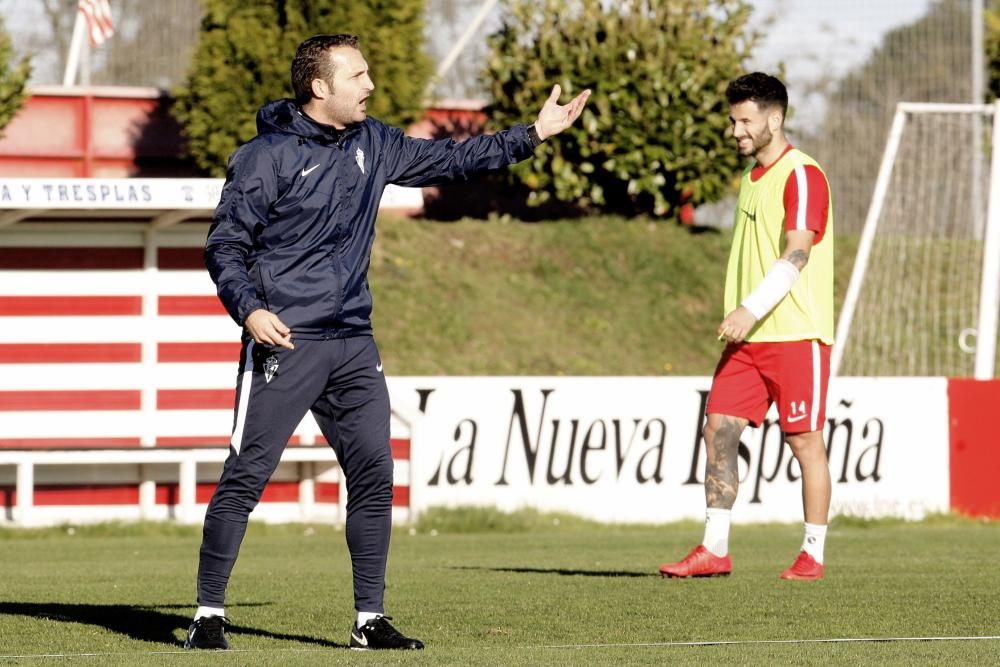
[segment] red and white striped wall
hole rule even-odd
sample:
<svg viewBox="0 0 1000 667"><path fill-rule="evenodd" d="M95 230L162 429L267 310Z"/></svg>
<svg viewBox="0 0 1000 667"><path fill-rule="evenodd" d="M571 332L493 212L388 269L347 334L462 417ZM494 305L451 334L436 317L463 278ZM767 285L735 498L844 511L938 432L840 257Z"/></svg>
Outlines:
<svg viewBox="0 0 1000 667"><path fill-rule="evenodd" d="M222 308L202 262L201 247L208 226L196 222L157 232L131 222L31 223L0 231L0 451L52 450L228 448L241 333ZM101 517L132 518L137 511L141 482L151 476L156 482L155 503L167 517L176 501L178 480L172 466L117 465L39 465L33 472L32 514L39 522L72 508L101 508ZM301 464L282 464L265 491L257 516L301 519ZM309 519L342 517L344 497L336 463L316 464ZM406 422L394 415L392 443L398 479L394 500L403 518L409 505L409 437ZM11 517L17 504L15 468L0 464L0 507ZM210 497L222 464L206 462L197 469L196 503L203 507ZM311 415L306 417L289 443L291 447L327 447Z"/></svg>

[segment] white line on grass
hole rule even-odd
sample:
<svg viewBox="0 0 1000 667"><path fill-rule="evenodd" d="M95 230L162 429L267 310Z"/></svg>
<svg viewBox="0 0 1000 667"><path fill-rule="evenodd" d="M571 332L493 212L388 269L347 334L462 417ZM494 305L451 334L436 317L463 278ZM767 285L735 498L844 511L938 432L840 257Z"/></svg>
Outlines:
<svg viewBox="0 0 1000 667"><path fill-rule="evenodd" d="M1000 636L954 636L950 637L883 637L801 639L779 640L726 640L681 642L578 644L531 646L522 647L529 649L566 649L611 648L676 647L800 644L844 643L869 643L1000 640ZM153 655L203 655L213 651L196 651L185 649L168 651L68 653L0 655L0 659L65 658ZM230 649L225 653L305 653L328 652L335 649Z"/></svg>
<svg viewBox="0 0 1000 667"><path fill-rule="evenodd" d="M681 647L747 645L804 644L839 643L873 643L906 642L955 641L1000 640L1000 636L948 636L944 637L876 637L842 638L797 639L779 640L723 640L678 642L582 644L554 645L538 646L530 648L565 649L640 647Z"/></svg>
<svg viewBox="0 0 1000 667"><path fill-rule="evenodd" d="M138 652L105 652L71 653L34 654L12 655L0 655L0 659L62 658L105 657L166 655L205 655L217 652L212 650L201 650L179 649L173 650ZM305 653L328 652L338 650L334 647L322 649L318 648L314 649L229 649L218 653Z"/></svg>

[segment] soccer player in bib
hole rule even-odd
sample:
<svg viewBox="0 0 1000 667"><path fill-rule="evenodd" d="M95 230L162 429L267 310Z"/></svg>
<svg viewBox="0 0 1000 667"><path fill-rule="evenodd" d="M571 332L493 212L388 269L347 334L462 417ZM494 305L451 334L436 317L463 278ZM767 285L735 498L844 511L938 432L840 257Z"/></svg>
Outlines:
<svg viewBox="0 0 1000 667"><path fill-rule="evenodd" d="M786 87L776 77L756 72L731 81L727 89L731 127L741 155L755 158L742 174L725 289L725 315L716 333L727 343L716 370L707 405L704 435L706 450L705 491L707 508L704 541L682 560L659 568L665 577L727 576L733 569L728 544L730 516L738 491L738 444L746 426L760 426L771 404L776 402L783 434L802 470L805 537L797 560L779 576L784 579L817 580L824 576L824 547L831 493L831 482L823 434L834 322L833 309L834 240L829 184L818 162L792 146L782 131L788 103Z"/></svg>

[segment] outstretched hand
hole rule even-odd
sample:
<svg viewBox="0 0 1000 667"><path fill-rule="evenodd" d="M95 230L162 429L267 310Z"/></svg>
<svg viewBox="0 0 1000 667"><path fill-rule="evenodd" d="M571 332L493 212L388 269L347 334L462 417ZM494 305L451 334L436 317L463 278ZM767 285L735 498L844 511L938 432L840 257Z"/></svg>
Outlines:
<svg viewBox="0 0 1000 667"><path fill-rule="evenodd" d="M550 95L543 106L534 125L540 139L544 140L563 131L573 124L580 115L591 93L591 89L586 89L577 96L566 105L559 105L558 101L561 94L561 87L557 83L552 89Z"/></svg>

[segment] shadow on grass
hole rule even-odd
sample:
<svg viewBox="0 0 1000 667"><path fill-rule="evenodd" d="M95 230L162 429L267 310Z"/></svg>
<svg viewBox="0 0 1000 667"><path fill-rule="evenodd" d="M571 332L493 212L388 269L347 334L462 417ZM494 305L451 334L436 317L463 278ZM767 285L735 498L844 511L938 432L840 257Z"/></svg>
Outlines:
<svg viewBox="0 0 1000 667"><path fill-rule="evenodd" d="M175 646L184 643L175 637L174 632L179 629L186 632L192 618L193 605L155 605L147 606L56 603L0 602L0 615L18 615L42 619L93 625L124 635L135 640L160 643ZM235 636L245 635L305 643L334 648L346 648L347 644L334 642L314 637L273 632L244 626L232 625L227 628ZM157 609L185 609L185 614L167 613ZM253 604L240 606L261 606Z"/></svg>
<svg viewBox="0 0 1000 667"><path fill-rule="evenodd" d="M558 568L505 567L461 566L456 566L449 569L490 571L495 572L527 573L538 574L554 574L562 576L578 576L591 577L614 578L660 577L659 572L634 572L618 570L582 570Z"/></svg>

